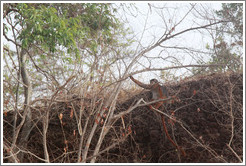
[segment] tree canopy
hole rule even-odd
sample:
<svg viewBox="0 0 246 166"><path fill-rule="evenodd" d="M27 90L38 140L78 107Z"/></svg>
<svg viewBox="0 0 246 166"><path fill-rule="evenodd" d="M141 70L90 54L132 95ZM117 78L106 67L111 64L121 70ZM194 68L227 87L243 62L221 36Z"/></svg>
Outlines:
<svg viewBox="0 0 246 166"><path fill-rule="evenodd" d="M58 46L63 46L67 49L68 53L74 51L78 56L78 50L77 43L83 44L87 47L96 52L97 42L101 42L108 43L112 40L113 30L119 27L119 23L117 19L114 15L115 9L109 4L95 4L91 3L81 4L31 4L19 3L21 4L9 5L5 5L5 15L11 11L14 11L15 25L21 26L21 31L18 38L21 42L22 47L26 48L30 47L34 45L40 46L46 50L50 50L51 52L55 52ZM8 29L6 23L5 25L5 30ZM96 41L100 39L102 41ZM101 35L101 38L98 37Z"/></svg>

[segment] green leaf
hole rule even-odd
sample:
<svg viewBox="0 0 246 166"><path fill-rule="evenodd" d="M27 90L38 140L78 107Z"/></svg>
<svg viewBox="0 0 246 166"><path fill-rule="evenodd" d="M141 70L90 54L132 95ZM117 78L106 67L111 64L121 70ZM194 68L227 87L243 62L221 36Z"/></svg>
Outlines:
<svg viewBox="0 0 246 166"><path fill-rule="evenodd" d="M22 41L22 46L23 48L27 48L27 41L28 40L24 39Z"/></svg>
<svg viewBox="0 0 246 166"><path fill-rule="evenodd" d="M42 60L46 59L46 57L43 53L40 57L42 58L40 59L44 59Z"/></svg>

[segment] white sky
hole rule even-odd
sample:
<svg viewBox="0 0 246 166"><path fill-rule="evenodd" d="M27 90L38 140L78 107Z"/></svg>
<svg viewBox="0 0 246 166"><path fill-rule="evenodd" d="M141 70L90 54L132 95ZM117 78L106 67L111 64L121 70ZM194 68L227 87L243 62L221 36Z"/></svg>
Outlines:
<svg viewBox="0 0 246 166"><path fill-rule="evenodd" d="M172 25L178 22L182 19L189 9L192 7L188 4L192 2L185 3L165 2L155 2L155 6L165 7L168 8L169 14L161 16L161 10L155 10L152 6L151 11L148 3L144 2L136 2L136 7L138 8L138 12L132 9L132 13L122 13L121 17L129 22L129 25L137 36L139 42L142 35L141 44L145 47L149 46L152 43L157 40L161 37L165 30L165 25L162 18L163 17L167 20L169 20L168 24ZM168 41L163 44L166 46L173 46L193 48L204 50L207 43L211 43L211 39L209 35L201 35L201 32L193 31L188 33L183 34L176 38ZM151 56L158 55L163 50L163 54L168 54L172 56L176 56L180 60L183 65L193 63L193 64L196 62L192 62L192 58L188 55L178 51L169 51L158 48L152 51L146 55ZM173 33L176 33L189 28L197 26L196 23L203 25L207 24L201 19L195 19L191 12L182 22L178 25ZM149 73L138 74L139 78L147 80L151 79L153 77L159 79L159 72L147 72ZM217 2L207 3L202 3L198 2L197 7L201 4L205 6L209 6L209 10L217 10L221 9L222 4ZM166 64L155 62L154 66L155 65L162 67L167 67L168 63ZM167 13L167 9L163 9L163 14ZM182 75L184 73L175 73L178 75ZM147 29L144 33L144 26ZM145 26L145 22L147 19L146 26ZM143 62L144 64L149 62Z"/></svg>
<svg viewBox="0 0 246 166"><path fill-rule="evenodd" d="M129 11L123 12L121 16L123 20L127 20L129 24L128 24L136 35L136 38L140 41L142 35L141 46L145 47L156 41L163 34L165 29L165 25L163 21L163 18L167 20L169 25L172 25L180 21L190 8L190 3L196 3L192 1L187 3L183 2L182 3L178 2L169 1L161 2L163 1L155 2L155 6L164 7L169 9L163 9L165 15L161 16L161 10L155 10L152 6L151 11L147 2L136 1L135 4L138 9L138 13L136 10L129 10L133 13L129 13ZM193 32L183 34L176 38L168 41L163 44L166 46L173 46L193 48L204 50L207 43L211 43L211 39L208 35L201 35L201 33L196 31L191 31ZM169 55L177 57L183 65L192 63L194 64L195 62L190 56L182 51L176 50L167 50L158 48L150 52L147 56L153 56L158 55L161 50L164 57ZM174 33L176 33L188 28L196 26L194 21L203 25L203 20L194 20L194 16L190 13L180 25L176 27ZM205 5L205 6L209 5L211 10L217 10L221 9L221 2L197 2L197 7L201 4ZM147 78L144 80L148 80L154 77L159 79L159 72L147 72L142 74L136 75L140 77ZM154 65L160 67L166 67L171 64L167 62L165 63L161 62L161 63L155 62L154 61ZM145 61L140 61L144 64L149 64ZM176 73L176 75L181 75L184 73ZM10 43L11 48L16 49ZM3 38L3 42L6 43L4 36ZM144 32L144 26L147 30ZM147 19L146 26L145 26L145 22ZM168 10L169 14L166 14Z"/></svg>

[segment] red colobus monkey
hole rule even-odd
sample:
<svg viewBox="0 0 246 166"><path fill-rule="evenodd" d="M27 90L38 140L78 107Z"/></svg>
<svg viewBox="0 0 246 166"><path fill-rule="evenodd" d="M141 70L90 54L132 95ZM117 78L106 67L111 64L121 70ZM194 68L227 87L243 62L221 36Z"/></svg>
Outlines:
<svg viewBox="0 0 246 166"><path fill-rule="evenodd" d="M139 86L145 89L149 89L151 91L152 95L152 100L164 99L168 98L168 91L166 87L167 86L164 86L160 85L157 79L152 79L150 80L150 84L145 84L135 79L131 76L130 75L130 79L134 82ZM168 138L173 145L179 150L180 150L184 157L186 154L182 148L182 147L179 146L173 141L168 133L165 122L165 118L164 115L161 114L162 122L165 133ZM154 106L155 109L157 109L165 103L167 101L160 101L159 103L158 101L152 108L152 105L149 106L151 110Z"/></svg>

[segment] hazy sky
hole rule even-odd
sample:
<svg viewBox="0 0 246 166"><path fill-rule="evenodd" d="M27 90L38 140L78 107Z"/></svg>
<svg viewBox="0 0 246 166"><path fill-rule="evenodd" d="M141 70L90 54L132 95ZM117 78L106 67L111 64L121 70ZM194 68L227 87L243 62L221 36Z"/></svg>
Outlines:
<svg viewBox="0 0 246 166"><path fill-rule="evenodd" d="M179 2L178 3L172 2L155 2L154 7L145 2L138 1L134 3L137 8L135 11L134 5L130 10L120 10L120 16L123 20L128 22L127 26L131 28L136 36L137 41L140 41L142 47L146 47L152 44L160 38L163 34L165 30L165 24L163 20L167 21L169 28L176 23L180 21L189 10L190 10L191 6L190 1L189 3ZM205 49L205 45L212 41L207 34L201 35L201 33L196 31L192 31L194 32L184 34L174 39L168 41L163 44L166 46L174 46L201 49L201 50ZM186 54L182 51L159 48L154 50L147 54L147 56L154 56L162 52L163 56L164 57L169 55L177 57L183 65L187 63L189 65L192 60L190 56ZM196 26L195 24L199 23L203 24L203 20L199 19L194 20L194 15L190 12L185 19L176 27L174 33L176 33L185 29ZM201 4L207 7L208 5L210 10L217 10L221 8L221 3L215 2L209 4L205 3L201 3L195 4L198 8ZM159 72L147 72L140 76L149 79L153 77L159 79ZM155 66L164 67L169 65L168 61L157 62L153 61ZM149 64L144 60L140 61L144 64ZM11 46L12 49L15 50L15 46ZM5 37L2 42L6 43ZM132 48L137 47L137 45L133 45ZM180 75L183 73L178 73L176 74ZM6 42L9 44L11 42Z"/></svg>
<svg viewBox="0 0 246 166"><path fill-rule="evenodd" d="M164 20L166 20L169 27L170 28L176 23L180 21L191 8L191 2L187 3L162 2L154 3L155 8L151 4L151 8L148 3L144 2L138 2L134 4L137 8L137 11L132 8L131 13L128 11L123 12L121 17L129 22L129 25L135 34L137 34L136 38L140 41L141 36L141 44L144 48L148 46L159 39L163 34L166 29ZM191 31L193 32L186 33L179 36L162 44L166 46L171 46L193 48L200 50L205 50L206 44L211 42L211 38L206 31ZM195 62L190 55L187 55L184 51L159 48L151 52L146 56L154 56L158 54L162 51L163 57L168 56L168 55L177 57L183 65L192 63L195 64ZM176 33L189 28L207 24L203 19L195 18L194 14L200 12L205 12L192 10L185 18L175 29L176 30L172 33ZM211 3L197 3L194 8L198 9L206 6L208 13L213 10L217 10L221 9L222 4L217 2ZM159 72L150 72L142 74L138 76L150 79L151 77L155 77L159 79ZM169 65L168 61L165 63L157 61L153 64L160 67L167 67L164 65ZM205 61L207 57L202 57ZM143 61L144 65L148 62ZM182 73L177 73L178 75L182 75Z"/></svg>

